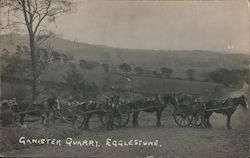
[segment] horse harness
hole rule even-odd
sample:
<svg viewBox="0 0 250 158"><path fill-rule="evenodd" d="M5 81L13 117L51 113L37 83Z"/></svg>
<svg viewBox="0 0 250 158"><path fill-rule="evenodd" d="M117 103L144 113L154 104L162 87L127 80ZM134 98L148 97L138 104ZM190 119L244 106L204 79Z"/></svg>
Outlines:
<svg viewBox="0 0 250 158"><path fill-rule="evenodd" d="M219 108L207 109L206 110L207 112L211 111L220 110L225 110L235 108L237 107L236 103L235 105L232 98L228 98L230 99L227 99L223 101L216 101L217 105L223 105L227 104L230 106L220 106Z"/></svg>

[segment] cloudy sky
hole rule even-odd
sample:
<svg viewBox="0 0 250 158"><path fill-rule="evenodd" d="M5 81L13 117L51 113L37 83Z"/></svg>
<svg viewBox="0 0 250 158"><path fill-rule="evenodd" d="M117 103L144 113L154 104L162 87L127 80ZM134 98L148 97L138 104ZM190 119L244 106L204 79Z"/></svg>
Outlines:
<svg viewBox="0 0 250 158"><path fill-rule="evenodd" d="M82 42L93 44L101 44L115 47L148 49L187 50L206 50L241 53L249 53L249 7L248 0L232 0L188 1L153 1L147 0L143 1L127 0L76 0L79 1L75 9L72 13L61 16L57 19L57 26L56 33L62 35L64 39L75 40Z"/></svg>
<svg viewBox="0 0 250 158"><path fill-rule="evenodd" d="M226 51L240 53L247 53L249 49L249 29L248 4L247 0L206 1L125 1L127 0L119 1L91 0L82 0L77 6L76 10L72 13L59 18L58 23L57 33L62 34L65 39L76 40L87 43L100 44L117 47L130 48L157 49L183 49L191 50L196 49L220 51Z"/></svg>

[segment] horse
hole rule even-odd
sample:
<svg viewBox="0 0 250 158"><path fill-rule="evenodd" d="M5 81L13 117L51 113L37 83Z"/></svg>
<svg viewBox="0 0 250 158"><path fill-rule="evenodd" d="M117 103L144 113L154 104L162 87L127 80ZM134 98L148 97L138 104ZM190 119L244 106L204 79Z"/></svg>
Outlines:
<svg viewBox="0 0 250 158"><path fill-rule="evenodd" d="M59 101L58 99L54 97L49 97L51 98L43 98L43 99L39 101L37 100L32 102L28 101L21 101L17 103L16 101L11 101L11 109L16 115L17 116L19 115L20 117L18 122L22 125L24 125L25 118L26 114L33 116L36 116L41 117L42 123L43 124L49 124L49 118L50 114L54 111L52 110L56 108L59 109L60 107Z"/></svg>
<svg viewBox="0 0 250 158"><path fill-rule="evenodd" d="M206 128L207 127L212 127L210 121L210 116L211 116L213 112L225 115L227 116L227 128L228 130L232 129L231 122L231 117L234 113L239 105L240 105L244 108L243 109L247 110L248 106L247 100L245 96L243 95L239 97L229 98L224 101L212 100L209 101L205 104L206 108L204 119Z"/></svg>
<svg viewBox="0 0 250 158"><path fill-rule="evenodd" d="M177 105L177 99L175 95L170 94L164 96L158 95L155 97L141 99L130 103L130 110L133 111L133 126L135 127L139 127L138 118L141 111L148 112L156 112L157 118L156 126L159 127L161 126L161 118L162 112L166 107L168 103L170 103L176 105Z"/></svg>
<svg viewBox="0 0 250 158"><path fill-rule="evenodd" d="M42 110L40 109L43 109L43 104L40 102L34 102L32 103L28 101L22 101L18 103L14 102L13 101L11 105L11 109L15 114L15 119L16 121L16 116L18 116L19 114L20 117L18 122L23 126L24 124L26 114L33 116L37 116L42 117Z"/></svg>
<svg viewBox="0 0 250 158"><path fill-rule="evenodd" d="M188 104L194 101L195 99L195 97L194 96L190 94L185 94L181 93L176 95L178 99L178 102L181 104Z"/></svg>
<svg viewBox="0 0 250 158"><path fill-rule="evenodd" d="M90 129L89 128L89 122L90 120L93 115L98 115L102 125L105 125L107 130L113 129L112 122L113 116L113 110L112 103L110 99L107 99L105 102L99 103L95 101L90 101L81 103L80 106L80 111L84 112L84 114L82 115L84 119L83 120L79 127L79 128L83 128L82 127L86 130Z"/></svg>

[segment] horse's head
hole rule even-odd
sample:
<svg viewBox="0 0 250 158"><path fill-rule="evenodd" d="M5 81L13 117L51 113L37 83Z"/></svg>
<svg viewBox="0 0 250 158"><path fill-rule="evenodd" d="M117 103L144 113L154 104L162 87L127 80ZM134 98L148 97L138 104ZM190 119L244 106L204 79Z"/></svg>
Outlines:
<svg viewBox="0 0 250 158"><path fill-rule="evenodd" d="M246 111L248 108L248 103L247 98L243 95L241 96L240 96L238 100L238 104L240 104Z"/></svg>

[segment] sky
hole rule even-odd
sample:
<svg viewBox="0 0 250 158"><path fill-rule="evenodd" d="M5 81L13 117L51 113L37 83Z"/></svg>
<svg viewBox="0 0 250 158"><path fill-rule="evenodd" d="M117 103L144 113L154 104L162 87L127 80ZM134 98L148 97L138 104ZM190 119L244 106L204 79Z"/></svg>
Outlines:
<svg viewBox="0 0 250 158"><path fill-rule="evenodd" d="M171 50L206 50L236 53L249 53L249 5L247 0L238 0L182 1L154 1L146 0L142 1L128 0L77 0L78 2L75 9L69 14L65 14L56 19L57 24L56 33L61 35L64 39L93 44L98 44L116 47L142 49Z"/></svg>
<svg viewBox="0 0 250 158"><path fill-rule="evenodd" d="M57 20L58 26L57 33L62 34L64 39L76 40L79 42L84 42L94 44L101 44L115 47L147 49L180 50L203 50L222 51L240 53L245 53L249 52L249 6L247 0L206 1L128 1L124 0L116 1L94 0L82 0L77 4L77 8L70 14L64 15Z"/></svg>

